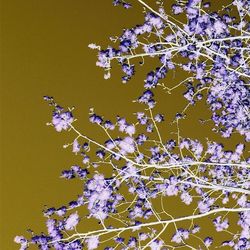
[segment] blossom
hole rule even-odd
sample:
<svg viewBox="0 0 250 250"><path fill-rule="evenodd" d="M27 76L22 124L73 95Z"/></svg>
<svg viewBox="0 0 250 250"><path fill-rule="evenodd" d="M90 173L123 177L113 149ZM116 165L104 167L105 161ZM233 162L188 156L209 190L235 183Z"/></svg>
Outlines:
<svg viewBox="0 0 250 250"><path fill-rule="evenodd" d="M172 4L172 10L175 15L177 15L183 12L183 8L179 5L174 4L173 6Z"/></svg>
<svg viewBox="0 0 250 250"><path fill-rule="evenodd" d="M145 233L140 233L139 236L139 240L142 241L146 240L148 237L149 236Z"/></svg>
<svg viewBox="0 0 250 250"><path fill-rule="evenodd" d="M52 123L57 131L60 132L63 130L67 130L70 126L74 120L74 119L71 112L64 112L60 113L56 112L53 114Z"/></svg>
<svg viewBox="0 0 250 250"><path fill-rule="evenodd" d="M79 216L77 212L76 212L72 214L66 219L65 224L65 229L68 230L73 230L79 222L80 218L79 220Z"/></svg>
<svg viewBox="0 0 250 250"><path fill-rule="evenodd" d="M135 126L133 125L128 125L127 127L126 125L125 132L130 136L132 136L135 132Z"/></svg>
<svg viewBox="0 0 250 250"><path fill-rule="evenodd" d="M76 154L80 151L80 145L77 140L76 138L73 143L73 147L72 152Z"/></svg>
<svg viewBox="0 0 250 250"><path fill-rule="evenodd" d="M154 119L155 119L156 122L160 122L164 121L164 116L161 114L157 114Z"/></svg>
<svg viewBox="0 0 250 250"><path fill-rule="evenodd" d="M134 145L134 141L133 138L129 137L125 137L121 142L120 140L119 147L121 148L121 152L125 154L128 153L133 153L135 149Z"/></svg>
<svg viewBox="0 0 250 250"><path fill-rule="evenodd" d="M192 200L193 200L191 196L190 197L189 193L185 192L181 194L181 198L184 203L188 205L191 204Z"/></svg>
<svg viewBox="0 0 250 250"><path fill-rule="evenodd" d="M211 237L207 237L204 239L204 243L206 247L210 247L213 242L213 239Z"/></svg>
<svg viewBox="0 0 250 250"><path fill-rule="evenodd" d="M179 243L184 242L182 241L189 238L189 231L181 228L179 229L178 229L176 233L173 236L171 240L172 242Z"/></svg>
<svg viewBox="0 0 250 250"><path fill-rule="evenodd" d="M17 236L14 238L14 242L20 244L21 244L20 250L26 250L28 247L28 241L22 236Z"/></svg>
<svg viewBox="0 0 250 250"><path fill-rule="evenodd" d="M161 249L163 245L163 241L161 240L154 240L154 241L150 243L150 246L151 250L160 250Z"/></svg>
<svg viewBox="0 0 250 250"><path fill-rule="evenodd" d="M103 121L103 119L99 116L95 114L92 114L89 118L90 122L98 124L101 124Z"/></svg>
<svg viewBox="0 0 250 250"><path fill-rule="evenodd" d="M56 210L56 214L59 216L64 216L66 214L67 210L66 206L63 206L61 207Z"/></svg>
<svg viewBox="0 0 250 250"><path fill-rule="evenodd" d="M198 203L198 207L201 213L205 213L209 211L210 210L210 206L214 203L214 199L207 199L209 200L199 201Z"/></svg>
<svg viewBox="0 0 250 250"><path fill-rule="evenodd" d="M93 236L91 237L86 240L87 244L88 250L96 249L98 247L99 243L99 237L97 236Z"/></svg>
<svg viewBox="0 0 250 250"><path fill-rule="evenodd" d="M221 219L221 216L219 216L214 220L213 221L213 222L216 228L216 231L223 231L223 230L228 228L229 226L228 218L227 220L226 218L223 222Z"/></svg>
<svg viewBox="0 0 250 250"><path fill-rule="evenodd" d="M176 196L178 193L178 189L176 185L168 185L165 190L164 193L166 193L167 196Z"/></svg>

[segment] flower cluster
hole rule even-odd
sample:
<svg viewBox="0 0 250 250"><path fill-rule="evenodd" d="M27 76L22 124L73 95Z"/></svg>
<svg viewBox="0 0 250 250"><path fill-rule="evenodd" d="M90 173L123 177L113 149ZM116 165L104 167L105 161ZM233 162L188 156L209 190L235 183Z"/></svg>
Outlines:
<svg viewBox="0 0 250 250"><path fill-rule="evenodd" d="M221 214L209 220L217 232L224 232L229 230L229 219L222 217L223 212L229 212L239 213L238 224L242 228L241 232L232 240L220 243L223 245L230 244L236 249L249 239L249 219L250 203L248 199L250 192L250 170L249 166L250 158L244 158L244 144L238 144L233 151L224 150L223 144L208 141L205 148L199 141L188 138L171 139L164 142L163 138L158 135L158 140L154 131L158 131L158 124L164 122L164 116L160 114L153 115L153 110L146 110L135 114L137 122L135 125L120 116L114 122L92 112L90 116L90 122L100 126L108 136L108 140L100 143L82 134L71 124L71 128L76 134L76 138L71 144L73 153L75 153L74 144L77 139L78 151L82 156L82 166L74 165L68 170L64 170L61 176L66 179L78 178L85 183L82 191L76 200L70 201L68 205L57 208L52 207L45 210L44 214L47 218L48 234L34 235L29 240L20 235L14 240L21 245L21 249L26 249L32 244L37 245L42 249L54 248L59 250L70 249L83 249L86 245L89 250L104 246L101 244L114 233L116 237L109 241L110 246L104 245L108 250L120 245L140 249L139 245L153 249L161 249L167 242L160 237L169 224L173 224L178 228L170 240L173 244L189 244L188 241L192 235L199 237L200 227L197 223L194 228L184 228L176 226L183 221ZM178 218L169 218L164 202L172 197L180 197L181 206L196 206L196 211L191 214L183 214ZM76 229L81 221L88 220L93 218L100 222L101 228L96 230L77 233ZM103 176L98 170L103 164L111 169L110 175ZM213 239L209 236L202 240L203 244L208 247L214 243ZM161 205L162 212L157 211L157 199L162 200ZM121 133L119 137L112 137L108 131ZM154 229L154 225L163 225L164 231ZM87 208L89 213L83 217L81 208ZM90 145L97 150L93 156L89 150ZM125 234L128 230L133 236L127 239ZM133 234L140 229L140 238ZM95 169L95 174L91 176L91 169ZM58 125L52 124L56 130ZM148 129L149 123L152 130ZM233 209L229 205L233 203Z"/></svg>
<svg viewBox="0 0 250 250"><path fill-rule="evenodd" d="M123 0L113 0L113 5L116 6L121 5L126 9L130 8L131 6L131 4L130 3Z"/></svg>
<svg viewBox="0 0 250 250"><path fill-rule="evenodd" d="M210 11L211 3L200 0L178 1L172 5L172 14L164 9L162 1L156 1L159 6L157 11L141 0L137 0L147 9L144 23L123 31L122 36L110 39L119 45L99 51L97 66L101 67L109 72L111 68L111 63L114 59L120 64L123 71L126 75L122 77L122 82L127 82L135 74L135 66L130 63L137 58L143 61L147 57L159 58L159 66L147 74L144 87L149 90L161 85L170 92L178 86L186 84L187 90L183 95L188 101L190 105L194 105L197 101L202 99L204 94L212 114L211 118L215 124L217 130L225 137L229 137L235 131L244 136L248 142L250 138L249 132L250 128L249 103L250 94L249 85L250 70L249 57L249 51L250 27L248 18L250 6L248 0L232 0L225 9L217 12ZM190 77L174 87L166 86L164 79L168 72L178 69L186 71Z"/></svg>
<svg viewBox="0 0 250 250"><path fill-rule="evenodd" d="M136 0L145 7L145 22L130 29L126 29L121 36L112 40L119 43L117 48L108 47L105 51L93 43L88 47L99 50L97 66L106 69L105 78L110 78L111 60L116 59L120 64L125 75L121 78L123 82L128 82L135 73L135 65L130 63L133 58L158 57L161 65L147 73L143 93L137 98L137 102L143 104L144 109L134 113L134 120L119 116L113 120L96 113L91 109L89 115L89 122L99 127L106 137L103 141L87 136L76 127L72 109L65 109L58 105L51 96L44 98L53 109L51 126L58 132L65 130L74 134L73 142L63 146L79 156L82 161L61 172L61 177L67 180L78 179L84 184L77 198L58 208L50 207L44 210L47 228L47 233L37 234L31 231L31 237L16 236L14 241L20 245L20 250L25 250L34 245L43 250L54 249L58 250L103 249L107 250L148 249L156 250L181 248L194 249L214 249L225 246L238 250L250 250L250 159L247 155L246 145L240 142L233 149L228 150L220 143L207 140L206 145L197 139L185 138L180 135L179 120L183 117L188 107L205 96L210 109L215 126L214 131L218 131L228 138L236 131L245 136L247 142L250 138L249 101L250 94L248 82L249 69L247 41L250 37L250 29L246 19L250 6L247 0L234 0L227 6L226 11L211 12L210 3L199 0L177 1L172 5L172 12L175 17L167 13L161 1L156 1L160 10L156 11L142 0ZM187 89L183 96L190 102L182 113L176 113L177 134L169 138L162 129L169 119L163 114L155 111L156 102L154 92L155 87L162 86L170 92L177 87L168 88L162 83L168 72L178 67L192 75L183 82ZM201 219L206 220L207 226L213 227L215 237L205 234ZM126 9L132 6L123 0L113 1L113 5L123 5ZM178 20L179 15L186 17L186 23ZM239 18L231 16L236 7ZM220 233L226 235L227 239L220 240ZM172 209L173 199L177 209Z"/></svg>

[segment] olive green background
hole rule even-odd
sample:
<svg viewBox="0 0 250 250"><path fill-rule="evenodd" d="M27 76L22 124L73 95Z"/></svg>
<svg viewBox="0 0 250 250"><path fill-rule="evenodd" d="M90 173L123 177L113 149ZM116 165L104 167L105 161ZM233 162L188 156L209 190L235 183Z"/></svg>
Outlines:
<svg viewBox="0 0 250 250"><path fill-rule="evenodd" d="M13 250L19 248L13 241L14 236L25 234L26 229L31 228L38 232L45 230L44 221L42 210L44 205L55 206L66 204L79 193L82 187L82 183L75 181L68 182L59 178L61 170L68 168L75 163L75 156L67 149L63 149L62 144L70 142L71 137L66 133L58 133L46 124L51 118L51 110L43 100L44 95L54 96L57 102L64 106L76 107L75 112L78 128L89 136L103 138L98 129L88 123L88 109L94 106L97 112L109 118L114 118L116 114L129 115L143 108L131 102L142 92L143 78L150 67L150 61L128 85L120 84L121 71L115 65L111 79L106 82L103 78L103 71L95 66L96 58L96 51L91 50L86 46L92 42L106 46L111 43L107 37L114 35L119 35L123 29L143 20L142 7L136 4L133 9L125 10L120 7L113 7L110 0L23 0L4 0L1 5L1 125L1 198L1 213L0 250ZM201 102L195 112L190 114L190 121L185 123L182 127L182 135L203 140L207 137L227 143L229 147L234 146L239 139L235 137L233 141L223 140L218 135L211 133L211 124L201 125L198 121L199 116L205 117L210 114ZM176 109L184 106L185 102L180 94L171 96L160 94L163 101L159 107L166 113L170 121ZM175 81L182 78L182 73L177 72L169 76L169 81Z"/></svg>

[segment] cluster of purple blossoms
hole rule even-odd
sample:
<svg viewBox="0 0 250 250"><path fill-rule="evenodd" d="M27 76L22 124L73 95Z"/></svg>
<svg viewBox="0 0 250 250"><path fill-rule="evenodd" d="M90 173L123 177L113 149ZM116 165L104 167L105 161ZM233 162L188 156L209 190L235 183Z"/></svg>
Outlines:
<svg viewBox="0 0 250 250"><path fill-rule="evenodd" d="M169 224L177 224L183 221L215 215L214 219L208 219L217 232L224 232L229 230L229 219L222 217L223 212L239 213L238 224L242 228L235 238L221 243L223 245L232 245L234 249L244 249L250 238L249 232L250 192L249 169L250 158L244 158L244 144L238 144L233 151L225 150L222 144L208 141L206 148L199 141L188 138L172 139L165 142L160 138L156 140L154 131L158 130L157 124L164 122L164 116L160 114L153 115L151 109L135 113L137 124L129 123L125 118L117 117L116 123L92 112L90 122L98 125L107 132L107 123L111 125L111 131L116 130L124 136L112 137L109 133L108 140L100 143L82 134L72 125L71 126L76 133L77 137L70 146L75 154L74 143L77 139L78 152L82 157L82 162L85 166L74 165L68 170L63 171L61 177L68 179L78 178L84 182L84 188L76 200L70 201L68 205L57 208L52 207L45 210L44 215L47 219L48 233L39 235L33 233L30 240L20 236L16 237L15 241L20 244L22 250L26 249L32 245L37 245L43 250L52 248L60 250L69 249L94 249L101 247L106 238L115 233L116 237L105 245L105 249L113 249L119 245L124 249L140 249L140 246L147 246L153 249L162 249L166 243L160 233L152 225L161 225L165 228ZM180 197L179 201L185 206L196 205L196 212L169 219L167 209L163 204L164 200L168 201L172 197ZM169 244L184 244L188 247L190 236L199 234L200 226L196 224L193 228L186 228L178 227ZM96 230L77 233L76 229L80 223L91 218L96 219L102 227ZM214 242L213 238L209 236L201 240L206 247L213 246ZM105 176L99 172L103 164L111 168L110 174ZM162 200L161 208L165 213L158 213L155 209L158 199ZM91 148L96 147L94 156L88 149L91 143ZM82 208L88 208L88 215L82 215ZM132 236L126 239L126 234L129 230ZM147 130L150 123L153 130ZM136 236L137 231L140 231L140 237ZM92 168L96 170L92 176ZM53 126L57 131L57 124ZM232 208L229 204L234 204Z"/></svg>
<svg viewBox="0 0 250 250"><path fill-rule="evenodd" d="M50 106L54 106L54 110L51 123L51 124L48 125L52 125L55 127L56 131L60 132L64 130L68 130L73 122L74 120L72 113L68 110L64 110L62 107L55 103L53 97L45 96L44 95L44 100L48 102Z"/></svg>
<svg viewBox="0 0 250 250"><path fill-rule="evenodd" d="M247 57L250 53L246 43L250 37L250 26L246 20L250 6L247 0L232 0L224 11L210 12L210 3L199 0L176 1L172 6L173 17L164 10L162 1L155 1L159 8L157 12L142 0L136 0L145 7L145 22L130 29L126 29L120 37L112 40L120 43L117 49L111 47L99 51L97 66L106 69L105 78L110 78L111 61L115 59L119 62L125 75L121 78L124 83L130 80L135 73L135 65L130 63L133 58L158 57L161 65L148 73L144 83L145 91L136 99L146 107L143 111L135 112L135 122L130 122L124 117L117 116L114 121L107 119L91 110L89 117L89 122L99 127L106 134L106 140L100 142L80 132L75 125L72 110L67 110L58 105L51 96L44 99L53 107L51 126L57 131L67 130L75 134L75 139L64 147L71 147L73 153L81 157L81 163L73 165L70 169L62 171L61 177L69 180L78 179L84 183L77 198L58 208L52 207L44 209L47 228L47 233L36 234L30 230L31 237L15 236L15 242L20 244L20 250L25 250L32 246L45 250L53 249L60 250L103 249L108 250L149 249L154 250L182 248L195 249L213 249L224 246L236 250L250 250L250 157L246 156L246 146L242 143L238 143L233 150L226 150L222 144L208 140L206 145L195 139L181 137L177 121L178 133L176 137L170 139L159 130L166 120L163 114L153 112L156 104L153 89L158 86L163 86L162 82L168 73L178 67L192 75L183 82L187 89L184 96L192 106L205 96L210 109L215 126L214 131L218 131L228 138L236 131L245 136L247 142L250 138L249 101L249 63ZM213 228L216 238L209 235L204 236L200 219L204 219ZM130 4L122 0L114 0L113 4L130 8ZM225 234L228 238L217 245L219 232ZM176 214L172 215L171 206L173 199L176 204ZM181 15L186 17L186 24L177 19ZM184 116L184 112L176 114L176 121ZM238 12L239 18L232 16L235 8ZM198 239L199 243L193 246L192 238ZM84 226L95 220L89 229ZM99 49L95 44L91 44L90 48ZM179 215L177 207L182 207ZM173 226L174 230L168 227Z"/></svg>
<svg viewBox="0 0 250 250"><path fill-rule="evenodd" d="M249 133L250 127L249 104L250 95L249 84L250 73L249 54L250 27L248 18L250 5L248 0L232 0L223 11L213 12L210 7L213 3L200 0L177 1L172 6L172 15L165 10L161 1L157 1L158 10L154 9L141 0L139 1L146 10L144 23L129 29L125 29L120 37L111 40L119 44L117 48L109 47L105 50L99 50L97 65L110 72L112 60L117 60L126 75L122 77L123 82L130 80L135 71L135 65L131 65L131 61L138 58L143 61L147 57L159 58L160 66L148 73L143 86L147 89L151 89L161 85L171 93L172 88L164 83L164 79L169 72L178 69L183 70L192 75L177 86L186 85L187 91L183 94L191 106L204 97L212 113L211 118L215 124L217 130L225 137L229 137L235 131L244 136L246 141L250 140ZM186 19L183 23L184 15Z"/></svg>
<svg viewBox="0 0 250 250"><path fill-rule="evenodd" d="M84 195L85 199L88 200L88 207L90 214L90 215L99 220L103 220L107 218L109 214L115 213L116 211L116 207L123 199L122 195L118 194L115 194L115 189L119 187L119 181L117 181L113 178L104 179L104 177L105 176L96 174L92 179L88 180L85 186Z"/></svg>
<svg viewBox="0 0 250 250"><path fill-rule="evenodd" d="M123 0L113 0L113 5L116 6L121 5L126 9L130 8L131 6L131 4L130 3Z"/></svg>

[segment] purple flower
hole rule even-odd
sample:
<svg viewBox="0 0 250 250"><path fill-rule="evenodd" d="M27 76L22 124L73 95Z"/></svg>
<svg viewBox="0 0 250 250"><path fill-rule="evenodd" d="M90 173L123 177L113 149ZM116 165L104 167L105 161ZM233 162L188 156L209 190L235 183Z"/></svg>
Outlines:
<svg viewBox="0 0 250 250"><path fill-rule="evenodd" d="M103 121L103 119L99 116L95 114L94 114L92 115L91 115L89 119L90 119L90 122L98 124L101 124Z"/></svg>
<svg viewBox="0 0 250 250"><path fill-rule="evenodd" d="M73 143L73 147L72 152L76 154L79 152L80 152L81 146L78 142L76 138Z"/></svg>
<svg viewBox="0 0 250 250"><path fill-rule="evenodd" d="M67 210L68 209L64 206L63 206L59 208L58 208L55 213L59 216L64 216L66 214Z"/></svg>
<svg viewBox="0 0 250 250"><path fill-rule="evenodd" d="M186 205L190 205L193 199L192 200L192 196L190 196L190 194L186 192L183 192L181 195L181 199Z"/></svg>
<svg viewBox="0 0 250 250"><path fill-rule="evenodd" d="M114 125L111 121L105 121L104 123L104 127L107 129L114 130L115 126Z"/></svg>
<svg viewBox="0 0 250 250"><path fill-rule="evenodd" d="M119 146L121 149L121 153L124 154L130 153L134 153L135 149L134 145L134 141L133 138L129 137L125 137L121 142L120 140Z"/></svg>
<svg viewBox="0 0 250 250"><path fill-rule="evenodd" d="M189 231L181 228L179 229L178 229L176 233L173 236L171 240L172 242L179 243L184 242L182 241L189 238Z"/></svg>
<svg viewBox="0 0 250 250"><path fill-rule="evenodd" d="M67 130L70 126L74 120L74 119L71 112L64 112L62 113L54 112L53 116L52 123L54 126L56 130L56 131L61 132L63 130Z"/></svg>
<svg viewBox="0 0 250 250"><path fill-rule="evenodd" d="M206 237L204 240L204 243L206 247L210 247L212 245L213 241L214 240L210 237Z"/></svg>
<svg viewBox="0 0 250 250"><path fill-rule="evenodd" d="M217 218L213 220L214 226L215 224L216 231L223 231L223 230L228 228L229 226L228 218L227 220L226 218L223 222L221 219L221 216L218 216Z"/></svg>
<svg viewBox="0 0 250 250"><path fill-rule="evenodd" d="M61 176L63 178L67 179L71 179L75 178L74 171L72 170L63 170Z"/></svg>
<svg viewBox="0 0 250 250"><path fill-rule="evenodd" d="M172 4L172 10L175 15L177 15L181 13L183 13L183 8L179 5L174 4L173 6Z"/></svg>
<svg viewBox="0 0 250 250"><path fill-rule="evenodd" d="M88 250L92 250L97 248L99 244L99 237L97 236L92 236L86 240L87 244Z"/></svg>
<svg viewBox="0 0 250 250"><path fill-rule="evenodd" d="M163 243L163 241L161 240L154 240L154 241L150 243L150 246L151 250L158 250L162 249Z"/></svg>
<svg viewBox="0 0 250 250"><path fill-rule="evenodd" d="M79 216L77 212L76 212L72 214L65 220L65 229L68 230L73 230L79 222L80 218L79 220Z"/></svg>
<svg viewBox="0 0 250 250"><path fill-rule="evenodd" d="M14 240L14 242L21 245L20 250L26 250L28 247L28 241L22 236L16 236Z"/></svg>
<svg viewBox="0 0 250 250"><path fill-rule="evenodd" d="M160 122L164 121L164 116L161 114L157 114L154 119L155 119L155 121L160 123Z"/></svg>
<svg viewBox="0 0 250 250"><path fill-rule="evenodd" d="M135 126L133 125L128 125L127 127L126 125L125 132L130 136L132 136L135 132Z"/></svg>

